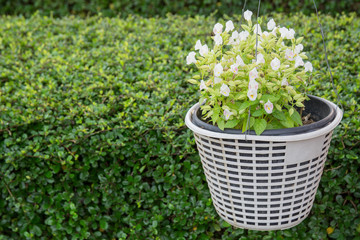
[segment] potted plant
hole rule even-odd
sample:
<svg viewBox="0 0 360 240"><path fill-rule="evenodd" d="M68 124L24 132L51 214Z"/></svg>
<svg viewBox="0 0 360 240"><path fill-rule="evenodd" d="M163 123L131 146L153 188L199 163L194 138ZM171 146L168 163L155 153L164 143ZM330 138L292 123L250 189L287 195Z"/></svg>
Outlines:
<svg viewBox="0 0 360 240"><path fill-rule="evenodd" d="M311 80L312 66L303 50L302 37L295 38L295 30L276 25L273 19L267 22L267 32L261 29L261 19L253 26L251 19L252 13L248 10L243 14L247 24L241 25L243 31L237 32L232 21L226 22L225 27L219 23L215 24L212 38L214 45L213 50L198 40L193 51L186 57L187 64L195 64L200 73L192 77L188 82L198 85L201 95L199 102L188 111L185 121L194 134L215 209L224 220L237 227L259 230L272 230L289 228L301 222L310 212L323 169L333 130L341 121L342 111L334 104L326 100L306 94L305 87Z"/></svg>

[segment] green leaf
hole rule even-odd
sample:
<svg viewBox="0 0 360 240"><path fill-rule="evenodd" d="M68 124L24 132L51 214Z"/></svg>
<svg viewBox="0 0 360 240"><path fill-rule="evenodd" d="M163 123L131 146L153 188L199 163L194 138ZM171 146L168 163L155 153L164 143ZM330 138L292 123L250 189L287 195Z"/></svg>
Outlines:
<svg viewBox="0 0 360 240"><path fill-rule="evenodd" d="M297 95L293 96L293 99L297 100L302 97L302 94L295 94Z"/></svg>
<svg viewBox="0 0 360 240"><path fill-rule="evenodd" d="M216 232L217 231L221 231L221 228L218 224L214 223L213 222L213 226Z"/></svg>
<svg viewBox="0 0 360 240"><path fill-rule="evenodd" d="M105 219L101 219L100 222L100 228L104 230L107 230L108 228L108 224L106 220Z"/></svg>
<svg viewBox="0 0 360 240"><path fill-rule="evenodd" d="M237 119L232 119L234 120L230 120L226 122L225 127L226 128L234 128L239 122L239 120Z"/></svg>
<svg viewBox="0 0 360 240"><path fill-rule="evenodd" d="M287 128L291 128L294 127L294 122L291 118L287 117L286 118L286 119L279 122L283 125L283 126Z"/></svg>
<svg viewBox="0 0 360 240"><path fill-rule="evenodd" d="M304 107L304 104L300 102L297 102L294 104L298 107Z"/></svg>
<svg viewBox="0 0 360 240"><path fill-rule="evenodd" d="M216 123L219 118L219 114L213 113L212 117L211 115L212 121L214 123Z"/></svg>
<svg viewBox="0 0 360 240"><path fill-rule="evenodd" d="M186 81L190 82L188 83L195 84L199 84L197 80L193 79L190 79Z"/></svg>
<svg viewBox="0 0 360 240"><path fill-rule="evenodd" d="M33 228L32 229L35 234L35 235L40 236L42 235L42 230L40 229L41 228L36 225L33 225Z"/></svg>
<svg viewBox="0 0 360 240"><path fill-rule="evenodd" d="M262 119L256 119L254 125L254 129L257 135L260 135L266 128L267 124L266 120Z"/></svg>
<svg viewBox="0 0 360 240"><path fill-rule="evenodd" d="M222 130L224 130L225 124L224 120L221 118L220 118L217 123L219 128Z"/></svg>
<svg viewBox="0 0 360 240"><path fill-rule="evenodd" d="M289 114L291 117L294 112L294 108L290 108L289 110Z"/></svg>
<svg viewBox="0 0 360 240"><path fill-rule="evenodd" d="M264 114L264 110L263 109L259 109L254 112L252 114L253 117L258 117L263 115Z"/></svg>
<svg viewBox="0 0 360 240"><path fill-rule="evenodd" d="M238 110L240 111L241 110L248 108L251 104L251 102L247 101L245 102L243 102Z"/></svg>
<svg viewBox="0 0 360 240"><path fill-rule="evenodd" d="M299 37L296 41L296 44L300 44L303 39L303 37Z"/></svg>
<svg viewBox="0 0 360 240"><path fill-rule="evenodd" d="M299 126L303 125L302 124L302 120L300 115L298 111L295 110L291 116L291 119Z"/></svg>
<svg viewBox="0 0 360 240"><path fill-rule="evenodd" d="M284 113L280 111L273 111L272 114L274 117L280 120L286 120L286 117Z"/></svg>

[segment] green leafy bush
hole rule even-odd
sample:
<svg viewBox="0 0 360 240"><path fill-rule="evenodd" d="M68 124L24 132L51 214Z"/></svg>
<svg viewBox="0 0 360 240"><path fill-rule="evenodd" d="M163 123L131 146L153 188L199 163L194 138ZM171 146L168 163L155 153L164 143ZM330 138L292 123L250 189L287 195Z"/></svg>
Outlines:
<svg viewBox="0 0 360 240"><path fill-rule="evenodd" d="M220 219L213 207L191 131L186 128L183 120L187 111L196 101L190 101L198 91L197 87L189 88L185 79L196 70L186 65L185 57L199 37L210 34L216 19L210 17L189 18L174 16L147 19L131 16L126 19L94 17L83 19L73 16L57 19L35 15L28 19L20 17L0 17L0 239L311 239L359 239L360 225L359 135L360 127L359 113L360 19L353 14L339 17L322 16L328 40L329 55L345 112L342 124L336 129L329 156L311 215L301 224L289 230L262 232L234 229ZM309 92L334 101L335 97L326 73L319 29L315 18L298 15L290 17L275 14L274 19L287 27L296 26L300 35L306 35L304 45L314 66L315 81Z"/></svg>
<svg viewBox="0 0 360 240"><path fill-rule="evenodd" d="M164 0L87 0L73 0L69 1L57 0L0 0L1 5L0 14L23 15L28 17L37 11L45 15L64 16L70 14L78 14L83 16L94 15L101 13L105 16L113 17L119 15L127 17L130 14L138 14L142 16L166 16L167 13L172 13L195 16L200 14L206 16L215 12L219 18L224 14L232 15L233 14L240 14L243 7L244 1L226 0L219 1L217 0L201 0L203 1L191 0L174 1ZM296 12L302 12L306 14L310 14L315 12L312 1L305 1L291 0L287 1L273 0L261 1L261 14L272 12L285 12L289 13ZM360 3L356 0L339 0L341 1L315 0L320 10L330 14L336 14L342 12L359 12L360 8ZM247 1L247 8L253 10L257 9L258 1Z"/></svg>

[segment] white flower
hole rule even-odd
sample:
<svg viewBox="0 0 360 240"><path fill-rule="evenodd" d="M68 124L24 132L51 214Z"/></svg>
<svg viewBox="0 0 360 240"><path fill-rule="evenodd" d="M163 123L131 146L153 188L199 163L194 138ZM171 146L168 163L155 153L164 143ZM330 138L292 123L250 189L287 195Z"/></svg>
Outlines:
<svg viewBox="0 0 360 240"><path fill-rule="evenodd" d="M200 55L203 56L207 54L209 50L207 45L206 44L202 46L199 51Z"/></svg>
<svg viewBox="0 0 360 240"><path fill-rule="evenodd" d="M272 69L275 71L277 71L280 67L280 61L279 59L275 57L271 62L270 64Z"/></svg>
<svg viewBox="0 0 360 240"><path fill-rule="evenodd" d="M198 39L195 46L195 50L200 50L202 46L200 39L199 41Z"/></svg>
<svg viewBox="0 0 360 240"><path fill-rule="evenodd" d="M200 91L204 89L207 89L205 82L202 80L201 79L200 86Z"/></svg>
<svg viewBox="0 0 360 240"><path fill-rule="evenodd" d="M249 32L245 30L246 31L243 31L239 33L239 37L240 41L245 41L249 35Z"/></svg>
<svg viewBox="0 0 360 240"><path fill-rule="evenodd" d="M267 23L267 27L269 31L273 30L276 26L276 25L273 19L272 19Z"/></svg>
<svg viewBox="0 0 360 240"><path fill-rule="evenodd" d="M234 114L230 111L226 109L225 109L223 113L226 121L227 120L229 119L231 115L232 115Z"/></svg>
<svg viewBox="0 0 360 240"><path fill-rule="evenodd" d="M281 27L279 30L280 34L281 34L281 38L285 38L287 35L289 30L285 27Z"/></svg>
<svg viewBox="0 0 360 240"><path fill-rule="evenodd" d="M257 90L258 88L258 82L255 80L253 79L249 81L248 89L251 90L249 89L253 89Z"/></svg>
<svg viewBox="0 0 360 240"><path fill-rule="evenodd" d="M220 89L220 93L225 96L229 96L230 92L230 91L229 87L225 84L222 84L221 88Z"/></svg>
<svg viewBox="0 0 360 240"><path fill-rule="evenodd" d="M193 52L190 52L186 58L187 64L188 65L194 63L196 63L195 55L196 53L192 51Z"/></svg>
<svg viewBox="0 0 360 240"><path fill-rule="evenodd" d="M254 26L254 34L259 33L257 34L262 35L262 31L260 26L261 25L257 24Z"/></svg>
<svg viewBox="0 0 360 240"><path fill-rule="evenodd" d="M269 114L271 114L273 110L273 104L268 100L264 105L264 107L265 111Z"/></svg>
<svg viewBox="0 0 360 240"><path fill-rule="evenodd" d="M220 64L216 64L214 68L214 76L216 77L220 77L220 76L223 72L223 68L221 64L219 63Z"/></svg>
<svg viewBox="0 0 360 240"><path fill-rule="evenodd" d="M295 46L295 50L294 50L296 54L299 54L303 49L303 45L301 44L299 44Z"/></svg>
<svg viewBox="0 0 360 240"><path fill-rule="evenodd" d="M291 49L287 48L285 51L285 58L291 61L293 61L295 56L295 54Z"/></svg>
<svg viewBox="0 0 360 240"><path fill-rule="evenodd" d="M262 33L265 37L269 36L269 32L265 31Z"/></svg>
<svg viewBox="0 0 360 240"><path fill-rule="evenodd" d="M239 34L236 30L232 32L232 37L235 39L239 38Z"/></svg>
<svg viewBox="0 0 360 240"><path fill-rule="evenodd" d="M289 84L286 78L283 78L281 84L281 86L289 86Z"/></svg>
<svg viewBox="0 0 360 240"><path fill-rule="evenodd" d="M274 28L271 33L273 35L276 37L277 35L277 29L279 28L275 27Z"/></svg>
<svg viewBox="0 0 360 240"><path fill-rule="evenodd" d="M257 56L256 64L258 64L265 63L264 56L260 53L258 53Z"/></svg>
<svg viewBox="0 0 360 240"><path fill-rule="evenodd" d="M295 32L294 29L289 29L286 36L287 39L294 39Z"/></svg>
<svg viewBox="0 0 360 240"><path fill-rule="evenodd" d="M238 72L238 65L236 64L234 64L230 66L231 72L233 72L235 74L239 73Z"/></svg>
<svg viewBox="0 0 360 240"><path fill-rule="evenodd" d="M249 77L250 81L252 80L256 80L254 79L258 78L258 73L256 68L252 69L249 73Z"/></svg>
<svg viewBox="0 0 360 240"><path fill-rule="evenodd" d="M222 79L218 77L214 77L214 83L216 84L221 82L222 80Z"/></svg>
<svg viewBox="0 0 360 240"><path fill-rule="evenodd" d="M234 31L233 31L232 35L229 39L229 41L228 45L234 45L238 43L239 39L238 40L239 36L239 34L236 30Z"/></svg>
<svg viewBox="0 0 360 240"><path fill-rule="evenodd" d="M247 93L247 95L250 101L255 101L257 97L257 90L255 89L249 89Z"/></svg>
<svg viewBox="0 0 360 240"><path fill-rule="evenodd" d="M220 34L216 34L214 38L215 44L216 45L221 45L223 42L223 40Z"/></svg>
<svg viewBox="0 0 360 240"><path fill-rule="evenodd" d="M309 72L308 71L312 72L313 70L312 64L310 62L306 62L304 66L305 68L305 72Z"/></svg>
<svg viewBox="0 0 360 240"><path fill-rule="evenodd" d="M251 17L253 13L251 11L247 10L244 12L244 16L245 20L250 21L251 19Z"/></svg>
<svg viewBox="0 0 360 240"><path fill-rule="evenodd" d="M242 59L238 54L236 57L236 64L240 66L245 66L245 65Z"/></svg>
<svg viewBox="0 0 360 240"><path fill-rule="evenodd" d="M300 56L296 56L295 59L295 68L297 68L299 66L304 66L304 63L301 57Z"/></svg>
<svg viewBox="0 0 360 240"><path fill-rule="evenodd" d="M223 25L219 23L216 23L213 29L214 34L216 35L217 34L221 34L222 32Z"/></svg>
<svg viewBox="0 0 360 240"><path fill-rule="evenodd" d="M234 28L233 22L230 20L226 22L226 26L225 31L226 32L232 31Z"/></svg>
<svg viewBox="0 0 360 240"><path fill-rule="evenodd" d="M230 37L228 43L228 45L236 45L237 43L236 39L235 39L232 37Z"/></svg>

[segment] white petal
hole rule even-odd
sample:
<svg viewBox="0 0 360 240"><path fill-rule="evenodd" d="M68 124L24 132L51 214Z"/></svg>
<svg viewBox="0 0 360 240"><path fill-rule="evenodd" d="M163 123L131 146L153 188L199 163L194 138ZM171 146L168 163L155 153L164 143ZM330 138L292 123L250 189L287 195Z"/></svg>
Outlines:
<svg viewBox="0 0 360 240"><path fill-rule="evenodd" d="M310 62L306 62L304 66L305 68L305 72L309 72L308 71L312 72L313 70L312 64Z"/></svg>
<svg viewBox="0 0 360 240"><path fill-rule="evenodd" d="M248 31L243 31L239 33L239 37L240 41L245 41L249 35L250 35Z"/></svg>
<svg viewBox="0 0 360 240"><path fill-rule="evenodd" d="M289 31L288 31L286 36L288 40L289 39L294 39L295 32L294 29L289 29Z"/></svg>
<svg viewBox="0 0 360 240"><path fill-rule="evenodd" d="M285 79L284 77L281 83L281 86L289 86L289 82L288 84L286 77Z"/></svg>
<svg viewBox="0 0 360 240"><path fill-rule="evenodd" d="M200 91L204 89L207 89L205 82L202 80L201 79L200 87Z"/></svg>
<svg viewBox="0 0 360 240"><path fill-rule="evenodd" d="M223 72L223 68L221 64L219 63L220 64L216 64L214 68L214 76L216 77L220 77L220 76Z"/></svg>
<svg viewBox="0 0 360 240"><path fill-rule="evenodd" d="M219 23L216 23L213 29L214 34L221 34L222 32L223 25Z"/></svg>
<svg viewBox="0 0 360 240"><path fill-rule="evenodd" d="M262 31L260 26L261 25L257 24L254 26L254 34L259 33L257 34L262 35Z"/></svg>
<svg viewBox="0 0 360 240"><path fill-rule="evenodd" d="M188 65L194 63L196 63L195 55L196 53L192 51L193 52L190 52L186 58L187 63Z"/></svg>
<svg viewBox="0 0 360 240"><path fill-rule="evenodd" d="M273 19L272 19L267 23L267 27L269 31L273 30L276 26L276 25Z"/></svg>
<svg viewBox="0 0 360 240"><path fill-rule="evenodd" d="M266 63L265 62L265 61L263 56L260 52L257 56L257 59L256 64Z"/></svg>
<svg viewBox="0 0 360 240"><path fill-rule="evenodd" d="M270 64L272 69L275 71L277 71L280 67L280 61L279 59L275 57L271 62Z"/></svg>
<svg viewBox="0 0 360 240"><path fill-rule="evenodd" d="M249 78L250 80L254 80L254 79L258 78L258 73L256 68L252 69L249 73Z"/></svg>
<svg viewBox="0 0 360 240"><path fill-rule="evenodd" d="M214 83L216 84L221 82L222 80L222 79L218 77L214 77Z"/></svg>
<svg viewBox="0 0 360 240"><path fill-rule="evenodd" d="M264 108L265 110L268 114L272 113L273 108L273 104L268 100L267 103L264 104Z"/></svg>
<svg viewBox="0 0 360 240"><path fill-rule="evenodd" d="M195 50L200 50L201 48L202 47L200 39L199 41L198 39L195 46Z"/></svg>
<svg viewBox="0 0 360 240"><path fill-rule="evenodd" d="M235 39L239 37L239 34L236 30L232 32L232 37Z"/></svg>
<svg viewBox="0 0 360 240"><path fill-rule="evenodd" d="M295 50L294 50L296 54L299 54L303 49L303 45L301 44L299 44L295 46Z"/></svg>
<svg viewBox="0 0 360 240"><path fill-rule="evenodd" d="M230 92L230 91L229 87L225 84L222 84L221 88L220 89L220 93L225 96L229 96Z"/></svg>
<svg viewBox="0 0 360 240"><path fill-rule="evenodd" d="M232 73L237 74L238 70L238 66L235 64L234 64L230 66L231 72L234 72Z"/></svg>
<svg viewBox="0 0 360 240"><path fill-rule="evenodd" d="M247 93L247 95L250 101L255 101L257 97L257 90L255 89L249 89Z"/></svg>
<svg viewBox="0 0 360 240"><path fill-rule="evenodd" d="M247 10L244 12L244 16L245 20L250 21L251 19L251 17L253 13L251 11Z"/></svg>
<svg viewBox="0 0 360 240"><path fill-rule="evenodd" d="M225 32L227 32L232 31L234 28L233 22L230 20L227 22L226 21L226 25Z"/></svg>
<svg viewBox="0 0 360 240"><path fill-rule="evenodd" d="M201 47L199 52L201 56L203 56L207 54L209 50L207 45L206 44Z"/></svg>
<svg viewBox="0 0 360 240"><path fill-rule="evenodd" d="M236 57L236 64L240 66L245 66L245 65L242 59L238 54Z"/></svg>
<svg viewBox="0 0 360 240"><path fill-rule="evenodd" d="M221 45L223 42L223 40L220 34L216 34L214 38L215 44L216 45Z"/></svg>

